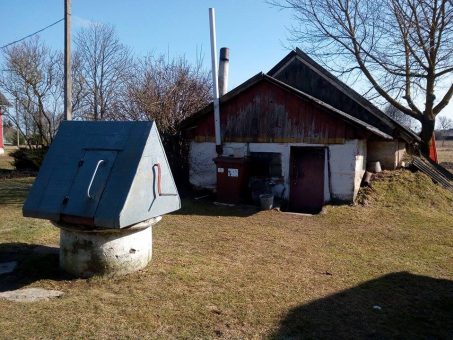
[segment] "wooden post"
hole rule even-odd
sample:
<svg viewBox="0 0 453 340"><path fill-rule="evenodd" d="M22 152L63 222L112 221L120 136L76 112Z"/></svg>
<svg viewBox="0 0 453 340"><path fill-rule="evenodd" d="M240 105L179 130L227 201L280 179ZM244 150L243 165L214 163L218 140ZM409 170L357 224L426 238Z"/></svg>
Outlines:
<svg viewBox="0 0 453 340"><path fill-rule="evenodd" d="M2 113L2 109L0 106L0 155L4 154L3 134L3 130Z"/></svg>
<svg viewBox="0 0 453 340"><path fill-rule="evenodd" d="M16 97L15 102L15 106L16 124L16 144L18 148L20 145L20 140L19 125L19 121L18 104L18 100Z"/></svg>
<svg viewBox="0 0 453 340"><path fill-rule="evenodd" d="M64 17L65 29L64 48L65 46L64 55L65 60L64 65L64 104L65 120L72 120L72 85L71 62L71 0L65 0L65 12Z"/></svg>

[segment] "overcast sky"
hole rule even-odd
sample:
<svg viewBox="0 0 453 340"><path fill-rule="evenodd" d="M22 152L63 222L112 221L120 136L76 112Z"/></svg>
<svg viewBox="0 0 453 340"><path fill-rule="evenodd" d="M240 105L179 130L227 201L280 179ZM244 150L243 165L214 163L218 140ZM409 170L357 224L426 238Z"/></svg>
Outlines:
<svg viewBox="0 0 453 340"><path fill-rule="evenodd" d="M165 54L169 53L170 57L183 55L190 61L195 61L198 53L202 55L206 69L210 69L210 52L208 7L214 7L216 11L218 47L230 47L230 89L240 84L259 72L266 72L289 52L287 28L293 23L291 12L278 10L262 0L80 0L72 0L73 33L92 22L96 22L113 24L122 42L131 48L136 56L143 56L151 53L158 54ZM0 34L0 46L25 36L62 18L64 13L64 0L0 0L1 25ZM60 23L40 34L41 39L54 48L63 50L63 23ZM453 119L453 103L442 113Z"/></svg>

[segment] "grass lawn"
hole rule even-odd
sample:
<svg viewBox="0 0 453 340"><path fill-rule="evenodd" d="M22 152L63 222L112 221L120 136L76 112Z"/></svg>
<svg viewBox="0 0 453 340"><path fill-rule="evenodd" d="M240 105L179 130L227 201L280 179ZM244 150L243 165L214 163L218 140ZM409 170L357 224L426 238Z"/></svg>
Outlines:
<svg viewBox="0 0 453 340"><path fill-rule="evenodd" d="M65 291L65 296L55 300L31 303L17 303L0 300L0 338L93 338L100 339L123 338L312 338L327 337L350 338L354 337L453 338L453 194L435 185L423 174L406 171L397 171L379 176L372 188L361 194L361 206L328 206L325 214L314 216L291 215L274 211L259 212L249 208L228 208L188 199L183 200L183 210L167 216L154 228L153 260L145 270L123 277L73 279L58 271L58 256L54 251L58 244L59 231L47 221L22 218L21 205L33 178L0 179L0 262L13 258L19 259L20 263L15 273L0 276L0 290L24 287L40 287Z"/></svg>

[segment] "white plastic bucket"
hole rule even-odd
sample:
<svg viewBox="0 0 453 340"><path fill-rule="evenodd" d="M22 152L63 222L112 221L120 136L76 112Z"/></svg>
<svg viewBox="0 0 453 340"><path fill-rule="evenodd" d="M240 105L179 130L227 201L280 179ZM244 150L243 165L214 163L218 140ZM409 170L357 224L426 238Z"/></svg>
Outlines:
<svg viewBox="0 0 453 340"><path fill-rule="evenodd" d="M273 206L274 196L271 194L261 194L259 197L262 211L263 210L269 210L273 208Z"/></svg>

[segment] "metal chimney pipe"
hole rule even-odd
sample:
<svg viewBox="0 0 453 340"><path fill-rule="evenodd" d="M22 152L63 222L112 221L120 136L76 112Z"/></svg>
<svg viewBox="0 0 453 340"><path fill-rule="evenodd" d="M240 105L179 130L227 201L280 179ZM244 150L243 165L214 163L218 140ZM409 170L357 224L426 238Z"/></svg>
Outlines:
<svg viewBox="0 0 453 340"><path fill-rule="evenodd" d="M229 64L229 48L224 47L220 49L219 74L219 93L220 97L227 93L228 92Z"/></svg>
<svg viewBox="0 0 453 340"><path fill-rule="evenodd" d="M217 153L220 155L222 154L221 134L220 127L220 116L219 99L218 80L218 76L216 60L217 60L216 47L216 42L215 19L215 12L214 8L209 8L210 29L211 49L212 70L213 88L214 117L216 148Z"/></svg>
<svg viewBox="0 0 453 340"><path fill-rule="evenodd" d="M65 0L64 12L64 30L65 34L64 39L64 106L65 120L72 120L72 88L71 55L71 10L71 0Z"/></svg>

